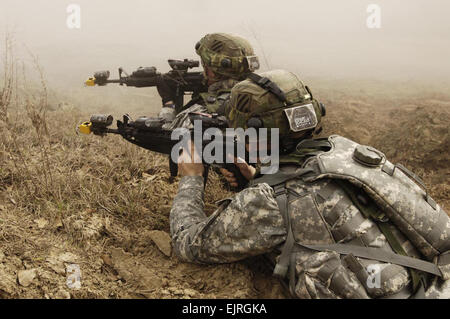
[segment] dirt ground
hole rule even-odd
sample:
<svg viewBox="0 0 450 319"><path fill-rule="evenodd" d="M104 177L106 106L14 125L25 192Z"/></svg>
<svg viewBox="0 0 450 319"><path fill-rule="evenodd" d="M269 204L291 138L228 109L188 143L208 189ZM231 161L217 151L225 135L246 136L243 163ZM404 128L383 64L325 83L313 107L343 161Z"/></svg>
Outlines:
<svg viewBox="0 0 450 319"><path fill-rule="evenodd" d="M51 91L42 92L9 107L8 115L0 113L0 245L0 298L286 298L280 285L270 274L259 258L232 264L216 265L196 265L180 262L171 250L169 232L169 210L178 185L178 177L171 184L167 158L138 148L116 136L81 136L75 134L75 125L88 118L91 113L111 112L116 117L126 112L136 116L156 112L160 103L155 95L129 97L137 91L125 87L117 97L104 89L85 89L61 96ZM386 154L391 161L402 163L423 178L434 199L450 211L449 160L450 134L450 93L443 88L419 89L408 84L361 81L334 82L317 79L311 83L312 92L328 107L322 135L341 134L358 142L374 146ZM214 202L224 197L228 192L219 186L218 177L213 173L207 186L206 206L209 213L215 209ZM69 272L76 267L81 271L80 287L68 288L67 281L75 276Z"/></svg>

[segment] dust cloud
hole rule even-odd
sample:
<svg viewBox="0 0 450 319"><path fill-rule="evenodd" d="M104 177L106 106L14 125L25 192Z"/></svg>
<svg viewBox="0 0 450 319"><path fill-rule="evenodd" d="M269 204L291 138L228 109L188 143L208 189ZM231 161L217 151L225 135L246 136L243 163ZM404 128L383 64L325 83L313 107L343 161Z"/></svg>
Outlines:
<svg viewBox="0 0 450 319"><path fill-rule="evenodd" d="M193 46L204 34L214 32L228 32L238 34L250 40L261 59L263 70L270 68L284 68L297 72L304 78L317 77L330 79L349 78L365 78L421 81L438 84L450 80L450 3L445 0L426 1L422 0L407 1L391 0L353 0L335 1L331 0L239 1L235 0L225 1L153 1L135 0L126 2L75 0L67 1L45 0L34 1L14 0L0 0L0 33L13 32L18 46L26 45L29 50L37 55L50 83L62 87L81 87L84 79L97 70L108 69L116 76L119 65L131 70L139 66L157 66L162 72L169 69L166 60L170 58L197 58ZM65 12L72 2L81 7L81 29L68 29L66 22L70 13ZM370 3L379 4L381 11L381 27L373 29L367 27L366 21L370 14L366 10Z"/></svg>

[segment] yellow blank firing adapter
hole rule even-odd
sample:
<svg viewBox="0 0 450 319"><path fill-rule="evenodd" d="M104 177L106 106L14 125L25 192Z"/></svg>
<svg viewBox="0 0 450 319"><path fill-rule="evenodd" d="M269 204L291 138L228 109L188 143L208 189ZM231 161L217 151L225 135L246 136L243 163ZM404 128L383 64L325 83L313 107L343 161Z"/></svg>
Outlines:
<svg viewBox="0 0 450 319"><path fill-rule="evenodd" d="M84 122L80 124L78 128L79 128L79 132L85 134L90 134L92 131L92 123L90 122Z"/></svg>
<svg viewBox="0 0 450 319"><path fill-rule="evenodd" d="M87 78L89 79L85 81L85 85L88 86L95 86L95 77L89 77L91 78Z"/></svg>
<svg viewBox="0 0 450 319"><path fill-rule="evenodd" d="M109 82L108 79L110 75L110 72L108 71L99 71L94 73L93 77L87 78L89 79L85 81L85 85L88 86L93 86L97 85L102 86L106 85L108 83L118 83L120 82L116 81Z"/></svg>

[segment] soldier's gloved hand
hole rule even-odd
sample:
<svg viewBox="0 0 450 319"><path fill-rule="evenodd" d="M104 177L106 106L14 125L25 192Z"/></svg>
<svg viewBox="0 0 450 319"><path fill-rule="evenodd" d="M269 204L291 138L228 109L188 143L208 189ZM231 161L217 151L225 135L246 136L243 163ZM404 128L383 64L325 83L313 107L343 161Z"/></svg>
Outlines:
<svg viewBox="0 0 450 319"><path fill-rule="evenodd" d="M239 169L242 175L249 181L253 179L256 173L256 168L250 165L241 159L236 159L235 162L236 165ZM233 173L224 168L220 168L220 170L224 177L230 185L230 186L234 187L238 187L237 179L235 178Z"/></svg>
<svg viewBox="0 0 450 319"><path fill-rule="evenodd" d="M192 141L191 146L191 151L189 152L183 148L182 154L178 157L178 172L180 176L203 176L204 172L204 166L201 157L195 149L194 143Z"/></svg>
<svg viewBox="0 0 450 319"><path fill-rule="evenodd" d="M175 119L176 113L175 106L174 104L169 102L164 105L158 115L158 117L162 118L166 122L171 122Z"/></svg>
<svg viewBox="0 0 450 319"><path fill-rule="evenodd" d="M169 84L162 75L161 77L157 77L157 83L156 87L158 92L161 97L162 101L163 104L167 104L169 101L173 101L174 100L176 95L174 87L170 85Z"/></svg>

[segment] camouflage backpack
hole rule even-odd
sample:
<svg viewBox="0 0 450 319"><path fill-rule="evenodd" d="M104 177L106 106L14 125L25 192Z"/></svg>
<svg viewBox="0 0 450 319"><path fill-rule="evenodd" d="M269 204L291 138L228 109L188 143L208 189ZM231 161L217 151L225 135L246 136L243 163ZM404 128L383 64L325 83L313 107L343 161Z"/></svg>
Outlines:
<svg viewBox="0 0 450 319"><path fill-rule="evenodd" d="M299 132L316 128L325 114L324 106L313 97L309 88L293 73L282 70L271 70L260 75L250 74L247 79L235 85L232 90L229 106L226 112L231 127L240 127L245 128L249 127L249 123L255 123L259 121L259 126L267 128L278 128L280 136L285 137L289 137L294 135Z"/></svg>
<svg viewBox="0 0 450 319"><path fill-rule="evenodd" d="M365 289L373 296L385 296L390 293L389 282L396 282L404 286L410 281L402 269L409 269L414 293L425 289L424 282L425 274L431 274L448 281L450 277L450 218L442 208L431 198L418 177L400 164L393 164L387 160L384 154L371 147L362 145L340 136L334 135L325 140L306 140L298 146L298 152L304 156L303 149L310 151L306 161L301 160L297 162L299 169L294 173L286 174L281 170L276 174L268 175L255 179L253 183L267 183L274 188L276 199L288 225L288 236L274 271L275 276L284 277L297 268L293 263L293 256L301 249L322 252L332 252L344 256L349 268L364 285L370 276L364 267L381 262L385 263L382 289L375 290ZM331 181L348 196L348 200L335 203L328 189L323 193L320 187L327 179ZM325 212L318 212L319 197L334 204L329 209L322 207ZM329 232L328 219L332 214L338 219L344 219L345 223L337 222ZM379 246L370 244L373 240L378 241L382 234L389 245ZM295 156L290 156L284 165L295 164ZM345 284L343 280L339 289L348 290L349 281ZM365 294L354 291L360 299ZM403 288L401 295L410 296ZM344 239L349 236L354 239L349 242ZM291 290L295 291L295 283L291 283ZM315 221L317 214L324 215ZM352 210L352 217L345 217ZM311 226L321 224L318 228Z"/></svg>

